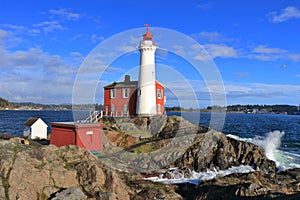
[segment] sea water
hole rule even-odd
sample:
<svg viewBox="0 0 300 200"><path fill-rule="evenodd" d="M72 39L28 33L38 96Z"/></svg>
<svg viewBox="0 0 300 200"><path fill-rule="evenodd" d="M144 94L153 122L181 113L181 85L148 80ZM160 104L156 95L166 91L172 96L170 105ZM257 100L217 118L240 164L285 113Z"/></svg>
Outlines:
<svg viewBox="0 0 300 200"><path fill-rule="evenodd" d="M41 118L48 126L48 128L47 132L51 134L51 127L50 122L72 122L74 121L73 112L70 110L16 110L0 110L0 134L7 133L5 134L10 134L13 136L23 136L24 124L29 117ZM82 119L86 119L88 117L89 111L74 111L77 117L78 115L82 116Z"/></svg>

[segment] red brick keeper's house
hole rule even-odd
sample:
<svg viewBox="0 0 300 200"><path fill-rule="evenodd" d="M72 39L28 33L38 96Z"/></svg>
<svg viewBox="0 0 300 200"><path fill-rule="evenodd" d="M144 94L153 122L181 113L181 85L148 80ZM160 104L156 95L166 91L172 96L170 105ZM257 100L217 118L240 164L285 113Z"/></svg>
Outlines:
<svg viewBox="0 0 300 200"><path fill-rule="evenodd" d="M125 75L125 78L123 82L114 82L104 87L104 110L103 112L104 116L135 116L136 114L137 99L138 91L138 81L131 81L129 75ZM156 80L155 84L156 94L156 110L158 115L164 115L164 105L165 101L164 90L164 86Z"/></svg>

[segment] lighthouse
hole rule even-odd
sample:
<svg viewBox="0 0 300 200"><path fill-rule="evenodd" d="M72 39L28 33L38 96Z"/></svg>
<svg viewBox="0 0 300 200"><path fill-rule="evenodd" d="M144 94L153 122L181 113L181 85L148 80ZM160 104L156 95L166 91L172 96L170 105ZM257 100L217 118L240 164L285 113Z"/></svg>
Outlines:
<svg viewBox="0 0 300 200"><path fill-rule="evenodd" d="M155 82L156 84L155 71L155 53L157 46L152 40L152 34L150 33L148 25L144 25L147 26L146 32L143 36L143 40L139 43L140 59L139 78L138 82L137 107L136 112L137 110L137 115L142 116L149 116L157 114L156 103L156 87Z"/></svg>
<svg viewBox="0 0 300 200"><path fill-rule="evenodd" d="M157 46L152 40L152 34L150 33L148 25L147 26L146 32L143 36L143 38L138 47L140 52L140 56L139 77L138 81L133 81L130 79L130 75L125 75L124 81L116 82L116 81L108 85L104 86L104 107L103 114L104 116L121 117L146 116L160 115L164 115L164 105L166 101L165 93L165 89L164 85L159 82L156 78L155 73L155 53Z"/></svg>

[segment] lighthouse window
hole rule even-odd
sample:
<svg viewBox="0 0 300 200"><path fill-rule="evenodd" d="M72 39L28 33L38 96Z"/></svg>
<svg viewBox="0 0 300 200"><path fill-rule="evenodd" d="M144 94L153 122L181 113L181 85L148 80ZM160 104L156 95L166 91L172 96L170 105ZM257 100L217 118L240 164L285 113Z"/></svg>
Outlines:
<svg viewBox="0 0 300 200"><path fill-rule="evenodd" d="M112 99L116 97L116 89L110 89L110 98Z"/></svg>
<svg viewBox="0 0 300 200"><path fill-rule="evenodd" d="M162 99L162 89L157 89L157 97L158 99Z"/></svg>
<svg viewBox="0 0 300 200"><path fill-rule="evenodd" d="M122 98L128 98L129 94L129 89L127 88L123 88L122 91Z"/></svg>

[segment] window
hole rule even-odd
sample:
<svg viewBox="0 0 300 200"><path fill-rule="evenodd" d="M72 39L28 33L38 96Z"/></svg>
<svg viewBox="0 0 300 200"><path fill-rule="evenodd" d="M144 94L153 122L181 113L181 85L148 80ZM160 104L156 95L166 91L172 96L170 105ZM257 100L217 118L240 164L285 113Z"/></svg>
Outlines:
<svg viewBox="0 0 300 200"><path fill-rule="evenodd" d="M105 114L108 115L109 115L109 106L106 106L105 110Z"/></svg>
<svg viewBox="0 0 300 200"><path fill-rule="evenodd" d="M161 105L159 104L157 104L157 113L160 114L161 114Z"/></svg>
<svg viewBox="0 0 300 200"><path fill-rule="evenodd" d="M128 110L128 108L127 104L124 104L123 109L124 114L127 114Z"/></svg>
<svg viewBox="0 0 300 200"><path fill-rule="evenodd" d="M128 98L129 94L129 89L127 88L123 88L122 91L122 98Z"/></svg>
<svg viewBox="0 0 300 200"><path fill-rule="evenodd" d="M162 99L162 89L157 89L157 97L158 99Z"/></svg>
<svg viewBox="0 0 300 200"><path fill-rule="evenodd" d="M110 98L112 99L116 97L116 89L110 89Z"/></svg>
<svg viewBox="0 0 300 200"><path fill-rule="evenodd" d="M112 113L115 112L115 105L113 103L111 106L111 111Z"/></svg>

